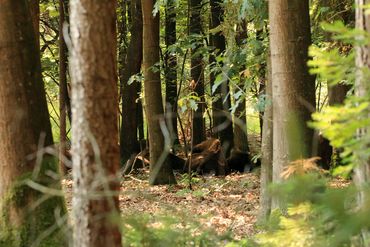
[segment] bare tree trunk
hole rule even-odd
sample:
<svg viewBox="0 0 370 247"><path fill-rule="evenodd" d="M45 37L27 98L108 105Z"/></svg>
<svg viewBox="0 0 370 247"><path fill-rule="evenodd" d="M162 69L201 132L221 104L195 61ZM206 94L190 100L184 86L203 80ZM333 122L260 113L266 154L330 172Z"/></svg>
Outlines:
<svg viewBox="0 0 370 247"><path fill-rule="evenodd" d="M248 137L247 127L246 106L246 101L244 96L243 98L239 103L235 111L234 116L234 148L237 150L248 153L249 152ZM241 47L243 43L248 37L247 23L244 20L238 27L238 33L236 38L236 42L239 47ZM245 76L241 74L240 79L239 86L242 90L245 84ZM245 70L245 66L241 66L241 71Z"/></svg>
<svg viewBox="0 0 370 247"><path fill-rule="evenodd" d="M222 144L223 144L226 156L229 157L230 151L234 144L233 141L233 129L232 118L230 112L231 102L229 92L230 94L229 84L227 78L225 78L221 85L217 88L213 96L218 98L212 103L213 117L213 124L216 136L220 139ZM224 16L223 1L221 0L210 0L211 10L211 18L210 29L213 29L219 26L223 21ZM211 44L215 49L215 56L210 56L210 63L216 63L216 57L224 52L226 48L226 42L224 37L220 31L210 36ZM212 87L216 78L216 73L211 73L211 87ZM223 67L222 63L217 66Z"/></svg>
<svg viewBox="0 0 370 247"><path fill-rule="evenodd" d="M64 40L63 27L65 19L65 10L68 6L65 0L59 0L59 100L60 122L59 126L60 128L59 153L59 167L61 175L65 174L67 170L65 159L67 155L66 143L67 139L66 124L67 110L66 106L67 90L67 48Z"/></svg>
<svg viewBox="0 0 370 247"><path fill-rule="evenodd" d="M368 149L369 142L367 142L360 151L355 152L355 156L357 157L357 165L354 171L354 181L359 190L358 197L357 195L359 210L368 209L369 197L370 168L370 159L369 154L364 154L364 150ZM355 92L358 97L368 97L370 90L369 81L369 77L367 73L364 73L364 68L368 72L370 65L370 49L369 45L365 45L361 46L357 46L356 49L357 53L356 58L357 75L355 85ZM356 0L356 28L370 33L370 17L368 13L368 9L364 6L370 5L370 0ZM369 229L363 229L362 236L364 246L370 246L370 234ZM358 129L358 138L362 139L362 142L365 142L364 138L368 138L368 134L369 128ZM370 114L370 109L368 109L367 114L366 118L369 118Z"/></svg>
<svg viewBox="0 0 370 247"><path fill-rule="evenodd" d="M137 100L140 96L139 94L141 90L141 82L135 80L129 85L127 84L131 76L139 73L141 68L142 60L143 25L142 16L141 0L136 0L131 3L131 13L134 19L133 18L131 29L131 40L127 51L127 55L121 70L120 77L122 88L122 122L120 136L121 162L126 162L133 153L138 153L140 150L138 139L138 129L139 125L137 116L142 112L141 100Z"/></svg>
<svg viewBox="0 0 370 247"><path fill-rule="evenodd" d="M271 210L271 195L268 190L269 187L272 182L272 175L273 169L272 165L273 161L273 117L272 94L272 87L271 64L270 53L267 58L267 76L268 76L266 84L266 99L267 103L266 107L264 111L264 121L262 135L261 154L262 152L261 163L261 179L260 208L259 217L261 221L267 220L270 214Z"/></svg>
<svg viewBox="0 0 370 247"><path fill-rule="evenodd" d="M0 95L0 162L1 166L0 181L0 244L7 246L30 246L34 244L41 246L51 245L56 247L65 245L57 220L63 221L65 209L62 198L50 195L45 201L45 195L29 185L35 184L55 190L60 190L60 181L51 179L47 174L51 172L56 173L57 169L55 159L49 155L44 156L44 148L53 144L53 141L44 87L41 76L40 54L35 35L35 31L31 20L31 13L26 0L15 1L11 0L5 0L1 2L0 15ZM44 238L40 238L42 234L56 226L56 229ZM62 217L58 219L54 216Z"/></svg>
<svg viewBox="0 0 370 247"><path fill-rule="evenodd" d="M119 158L117 112L118 100L116 62L116 0L108 0L91 1L86 0L71 0L70 4L71 12L70 18L71 28L71 36L73 47L70 65L72 84L72 108L73 112L72 127L73 179L74 179L72 209L74 225L73 240L74 246L121 246L121 237L119 227L112 219L119 218L118 198L119 184L117 176L119 167Z"/></svg>
<svg viewBox="0 0 370 247"><path fill-rule="evenodd" d="M169 51L169 46L176 44L176 4L174 0L169 0L171 1L167 1L166 10L165 40L167 49L165 56L165 62L166 96L166 117L171 118L166 121L168 128L170 132L171 139L175 144L179 143L177 123L177 73L177 57L175 53Z"/></svg>
<svg viewBox="0 0 370 247"><path fill-rule="evenodd" d="M40 34L39 29L40 13L39 0L28 0L29 4L29 8L31 12L31 16L34 32L35 32L36 44L39 50L40 48Z"/></svg>
<svg viewBox="0 0 370 247"><path fill-rule="evenodd" d="M307 66L308 54L308 47L311 43L310 31L309 0L293 0L288 2L284 0L274 0L269 3L270 29L270 41L273 95L273 182L276 183L282 181L281 174L285 167L292 161L311 156L313 131L307 127L307 121L310 121L311 110L315 109L315 88L314 77L309 74ZM273 209L282 206L280 199L276 197L273 200Z"/></svg>
<svg viewBox="0 0 370 247"><path fill-rule="evenodd" d="M149 182L151 185L176 183L176 181L171 167L166 158L169 150L169 146L165 146L165 140L160 126L161 122L164 123L164 113L162 99L160 73L158 68L155 72L152 68L160 61L159 54L159 13L155 16L153 16L152 12L154 5L154 0L142 0L143 24L143 62L144 80L145 105L146 115L148 123L149 135L150 163L150 173Z"/></svg>
<svg viewBox="0 0 370 247"><path fill-rule="evenodd" d="M198 144L205 140L205 124L203 116L205 109L204 86L204 68L203 57L201 54L197 53L202 46L203 40L201 39L194 39L195 44L195 48L192 49L191 68L191 78L193 82L193 89L194 91L200 99L197 110L194 112L192 122L193 129L192 134L192 140L194 145ZM203 35L202 26L201 14L202 4L202 0L189 0L190 20L189 27L189 31L190 35Z"/></svg>

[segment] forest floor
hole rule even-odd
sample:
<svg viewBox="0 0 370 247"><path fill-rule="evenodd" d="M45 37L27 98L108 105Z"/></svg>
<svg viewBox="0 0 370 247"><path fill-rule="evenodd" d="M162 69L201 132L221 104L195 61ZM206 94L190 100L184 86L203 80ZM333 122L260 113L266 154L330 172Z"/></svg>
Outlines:
<svg viewBox="0 0 370 247"><path fill-rule="evenodd" d="M259 176L254 173L242 174L232 174L223 178L214 176L196 177L192 179L192 190L189 189L187 176L177 175L178 184L169 186L149 186L148 182L148 171L145 170L135 176L126 176L124 180L121 184L121 193L119 198L121 211L125 215L137 215L143 213L149 214L154 216L159 215L171 215L177 217L184 217L188 220L193 219L204 227L215 230L218 234L231 233L234 239L239 239L252 236L257 232L255 226L259 205ZM72 179L65 179L62 184L67 195L67 207L71 209Z"/></svg>

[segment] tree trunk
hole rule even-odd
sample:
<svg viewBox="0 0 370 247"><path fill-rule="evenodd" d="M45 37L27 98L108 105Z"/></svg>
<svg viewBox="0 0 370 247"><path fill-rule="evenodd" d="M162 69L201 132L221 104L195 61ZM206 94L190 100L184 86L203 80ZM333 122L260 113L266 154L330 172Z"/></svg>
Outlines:
<svg viewBox="0 0 370 247"><path fill-rule="evenodd" d="M203 116L205 109L204 86L204 68L203 57L201 54L197 53L203 45L203 40L200 38L194 38L193 42L195 43L192 49L191 66L191 78L194 85L192 90L196 93L200 100L197 110L194 112L192 122L193 131L192 132L192 140L194 145L198 144L205 140L205 125L204 121ZM202 27L201 12L202 4L202 0L189 0L190 20L189 27L189 31L190 35L203 35Z"/></svg>
<svg viewBox="0 0 370 247"><path fill-rule="evenodd" d="M0 15L0 95L0 162L1 166L0 181L0 245L7 246L30 246L35 243L39 246L65 246L59 227L42 239L38 237L58 225L56 215L63 217L65 210L61 197L51 196L44 200L46 196L28 185L36 183L54 190L60 190L60 181L53 180L46 173L57 172L56 160L49 155L43 156L45 152L44 147L52 145L53 141L44 87L41 75L40 58L30 11L26 0L5 0L1 2ZM39 201L43 203L36 206Z"/></svg>
<svg viewBox="0 0 370 247"><path fill-rule="evenodd" d="M131 40L127 51L127 55L121 70L120 77L122 88L122 122L120 134L121 163L125 163L133 153L138 153L140 150L138 139L138 129L139 125L138 120L138 115L142 113L141 100L138 100L141 89L141 82L136 80L129 85L127 84L131 76L140 73L142 61L142 52L143 48L142 44L143 40L143 26L141 4L141 0L136 0L131 3L131 12L134 19L132 22L131 31Z"/></svg>
<svg viewBox="0 0 370 247"><path fill-rule="evenodd" d="M270 185L272 181L273 164L273 115L272 96L272 85L271 64L270 54L268 54L267 60L267 70L266 93L266 98L267 104L264 111L264 121L262 134L261 153L262 154L261 161L261 180L260 207L259 218L263 221L267 220L270 214L271 210L271 196L268 190Z"/></svg>
<svg viewBox="0 0 370 247"><path fill-rule="evenodd" d="M64 40L63 27L65 19L65 10L68 6L65 0L59 0L59 100L60 122L59 126L60 128L59 153L59 167L61 175L65 174L67 170L65 159L67 155L66 143L67 139L66 125L67 109L66 105L67 91L67 48Z"/></svg>
<svg viewBox="0 0 370 247"><path fill-rule="evenodd" d="M311 43L310 31L309 0L295 0L287 2L286 0L276 0L269 2L270 30L270 41L273 97L273 180L276 184L282 180L280 175L286 166L292 161L311 156L313 131L307 127L307 123L310 119L311 111L309 110L315 109L315 88L314 77L309 74L307 66L308 54L308 48ZM278 198L273 198L273 209L282 206Z"/></svg>
<svg viewBox="0 0 370 247"><path fill-rule="evenodd" d="M160 73L158 68L153 72L153 67L160 61L159 30L159 13L155 16L153 16L152 12L154 5L154 0L142 0L143 24L143 61L144 81L145 107L149 133L150 165L150 173L149 182L151 185L162 184L170 184L176 182L172 169L166 159L168 152L168 147L165 147L165 142L160 125L162 120L164 122L164 113L162 99Z"/></svg>
<svg viewBox="0 0 370 247"><path fill-rule="evenodd" d="M357 195L359 210L368 209L369 197L369 192L368 188L370 180L370 162L369 155L361 153L355 152L355 156L357 156L357 165L354 171L354 181L359 190L358 197ZM368 74L363 72L365 68L367 73L370 67L370 48L367 44L363 46L357 46L356 49L357 54L356 59L357 75L355 85L356 96L361 97L368 97L370 90ZM370 0L356 0L356 28L370 33L370 17L368 13L368 9L364 6L370 5ZM369 229L363 229L362 235L364 246L370 246L370 234ZM358 138L363 139L368 137L369 128L358 129ZM363 150L368 149L368 140L365 145L359 152L364 152ZM370 108L366 117L369 118ZM361 141L365 143L365 140Z"/></svg>
<svg viewBox="0 0 370 247"><path fill-rule="evenodd" d="M116 1L110 0L91 1L87 0L71 0L70 5L71 12L70 19L73 48L71 56L72 102L73 117L72 122L72 138L73 168L72 172L74 181L73 191L72 210L74 226L73 239L74 246L121 246L121 237L119 227L112 219L119 217L118 199L119 183L117 176L119 165L119 158L117 113L118 101L116 63Z"/></svg>
<svg viewBox="0 0 370 247"><path fill-rule="evenodd" d="M246 102L245 97L241 96L242 98L237 107L234 114L234 148L242 152L249 153L248 136L247 128L246 107ZM236 42L239 47L242 47L243 41L247 40L248 36L247 24L244 20L238 27L239 28L236 39ZM240 75L239 87L243 90L245 83L245 79L246 79L244 75ZM245 71L245 65L241 66L241 71Z"/></svg>
<svg viewBox="0 0 370 247"><path fill-rule="evenodd" d="M31 12L31 16L33 27L33 29L35 33L36 43L39 50L40 48L40 34L39 29L40 13L39 0L28 0L29 6L29 8Z"/></svg>
<svg viewBox="0 0 370 247"><path fill-rule="evenodd" d="M176 4L174 0L168 0L166 7L166 20L165 35L165 39L167 50L165 57L165 62L166 96L166 116L166 120L170 134L171 139L171 143L173 142L178 145L179 142L177 124L177 61L177 57L175 53L168 50L170 46L176 44L176 13L175 4Z"/></svg>
<svg viewBox="0 0 370 247"><path fill-rule="evenodd" d="M230 92L229 85L227 78L225 78L220 86L216 90L213 95L217 99L212 103L213 115L213 124L216 135L221 141L222 145L224 146L224 150L227 157L229 156L231 148L233 147L233 129L232 118L230 113L231 101L229 95ZM223 21L224 16L223 1L221 0L210 0L211 10L211 18L210 29L213 29L219 26ZM215 49L215 55L210 57L210 63L216 63L216 57L225 52L226 46L226 42L224 37L220 31L210 36L211 44ZM216 78L217 73L211 73L211 87L212 87ZM222 63L217 66L223 66Z"/></svg>

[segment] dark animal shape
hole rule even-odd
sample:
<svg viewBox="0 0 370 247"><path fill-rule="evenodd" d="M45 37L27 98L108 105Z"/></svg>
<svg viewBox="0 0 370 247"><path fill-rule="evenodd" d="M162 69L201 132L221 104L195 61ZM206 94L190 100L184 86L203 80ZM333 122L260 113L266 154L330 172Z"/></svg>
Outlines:
<svg viewBox="0 0 370 247"><path fill-rule="evenodd" d="M232 149L231 152L230 156L227 160L228 172L238 172L242 173L247 172L251 172L253 167L253 165L249 155L247 152L243 152L239 150Z"/></svg>
<svg viewBox="0 0 370 247"><path fill-rule="evenodd" d="M186 167L191 166L191 170L196 172L200 174L206 174L210 173L214 171L216 176L221 176L226 175L226 162L222 148L220 140L213 138L211 138L195 146L192 151L191 159L187 160Z"/></svg>

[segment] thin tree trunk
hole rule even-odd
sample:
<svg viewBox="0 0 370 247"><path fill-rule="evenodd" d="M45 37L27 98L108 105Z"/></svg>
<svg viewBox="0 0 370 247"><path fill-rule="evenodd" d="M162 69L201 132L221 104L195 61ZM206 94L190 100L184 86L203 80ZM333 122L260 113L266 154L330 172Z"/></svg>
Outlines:
<svg viewBox="0 0 370 247"><path fill-rule="evenodd" d="M260 207L259 218L263 221L267 220L270 214L271 210L271 195L268 190L269 187L272 182L272 175L273 169L272 165L273 161L273 119L272 94L272 79L271 72L270 55L268 55L267 62L267 76L268 76L266 84L266 97L267 105L264 111L264 121L262 134L261 155L262 153L261 162L261 184L260 191L261 189L260 198Z"/></svg>
<svg viewBox="0 0 370 247"><path fill-rule="evenodd" d="M51 179L47 174L57 172L56 160L49 155L44 155L44 148L53 144L53 141L44 87L41 75L40 57L30 11L26 0L2 0L0 11L0 71L0 162L1 166L0 181L0 243L6 243L6 246L30 246L34 244L41 246L51 245L56 247L65 245L57 220L63 220L65 210L62 198L49 195L48 200L42 200L46 195L28 186L35 183L53 190L60 190L60 181ZM57 226L46 238L39 238L43 233ZM33 209L38 202L42 203ZM56 215L61 218L57 219Z"/></svg>
<svg viewBox="0 0 370 247"><path fill-rule="evenodd" d="M67 111L66 106L67 90L67 48L64 40L63 27L65 19L65 11L64 9L68 7L65 0L59 0L59 101L60 123L59 125L60 129L59 152L59 167L61 175L63 175L67 172L66 167L65 159L67 156L66 142L67 140L66 123Z"/></svg>
<svg viewBox="0 0 370 247"><path fill-rule="evenodd" d="M311 43L310 33L309 0L295 0L287 2L286 0L274 0L269 3L270 31L270 41L273 96L273 182L278 183L282 181L281 174L286 166L292 161L311 156L313 131L307 127L307 121L310 121L311 110L315 108L315 88L314 77L309 74L307 66L308 54L308 48ZM281 202L278 197L273 197L273 208L282 207Z"/></svg>
<svg viewBox="0 0 370 247"><path fill-rule="evenodd" d="M131 3L131 12L134 19L132 22L131 31L131 40L127 51L127 55L123 65L120 75L120 79L122 87L122 122L120 136L121 162L126 162L132 154L140 151L140 148L138 140L139 114L142 114L141 100L138 100L141 89L141 81L134 81L129 85L127 84L131 76L139 73L141 68L142 60L142 52L143 48L142 44L143 40L143 27L141 1L140 0L136 0Z"/></svg>
<svg viewBox="0 0 370 247"><path fill-rule="evenodd" d="M172 141L176 144L179 143L177 123L177 58L176 54L168 50L170 46L176 44L176 13L175 4L176 4L174 0L168 0L166 7L166 14L165 39L167 50L165 57L165 62L166 96L166 117L170 119L166 120L171 137L171 143Z"/></svg>
<svg viewBox="0 0 370 247"><path fill-rule="evenodd" d="M231 149L233 146L233 129L232 118L230 113L231 101L229 93L230 93L229 84L227 79L225 78L221 85L217 88L213 95L213 96L218 98L212 103L213 115L213 125L215 129L215 134L221 141L224 147L225 153L228 158ZM224 16L223 1L221 0L210 0L211 10L211 19L210 28L213 29L219 26L223 21ZM216 63L216 57L225 52L226 46L226 42L224 37L220 31L210 36L211 41L211 45L215 48L215 56L210 56L210 63ZM212 87L216 78L217 74L211 72L211 87ZM222 63L217 66L223 67Z"/></svg>
<svg viewBox="0 0 370 247"><path fill-rule="evenodd" d="M234 123L234 148L237 150L248 153L249 152L248 137L247 127L246 108L246 101L244 96L243 98L239 103L235 111L234 116ZM247 26L245 21L238 26L239 30L236 38L236 42L239 47L241 47L243 43L248 37L248 33ZM240 89L239 90L244 88L245 82L245 76L241 74L239 85ZM242 66L241 71L245 70L245 66Z"/></svg>
<svg viewBox="0 0 370 247"><path fill-rule="evenodd" d="M155 72L152 68L160 61L159 32L159 13L154 17L152 12L154 5L154 0L142 0L143 24L143 62L144 80L145 107L149 133L150 166L150 173L149 182L151 185L176 183L176 181L171 167L166 158L169 150L167 149L170 147L165 147L165 142L160 125L162 120L164 122L164 113L162 99L160 73L158 68Z"/></svg>
<svg viewBox="0 0 370 247"><path fill-rule="evenodd" d="M91 1L86 0L71 0L70 4L71 12L70 18L71 28L71 36L73 47L70 65L72 84L72 107L73 111L72 128L73 176L74 182L73 191L72 210L74 226L73 239L74 246L98 247L105 246L121 246L121 237L119 227L115 219L119 218L118 196L119 186L118 175L119 163L118 130L117 121L118 94L117 89L116 56L116 0L108 0Z"/></svg>
<svg viewBox="0 0 370 247"><path fill-rule="evenodd" d="M195 44L195 48L192 49L191 66L191 78L193 82L193 91L196 93L200 100L197 110L194 112L192 120L193 131L192 132L192 140L194 145L198 144L205 140L205 124L203 116L205 109L204 86L204 68L203 57L201 54L197 53L202 46L203 39L194 39ZM189 31L190 35L203 35L202 27L201 12L202 4L202 0L189 0L190 20L189 27Z"/></svg>
<svg viewBox="0 0 370 247"><path fill-rule="evenodd" d="M370 158L368 154L362 154L368 147L368 140L367 142L360 151L355 152L355 156L357 157L357 165L354 170L354 181L359 190L357 197L358 201L359 210L368 209L368 204L370 199L369 195L370 169ZM370 91L369 80L369 76L363 72L365 68L367 73L370 68L370 47L367 45L356 47L356 59L357 75L355 85L356 96L361 97L368 97ZM369 33L370 31L370 17L368 13L368 9L364 6L370 5L370 0L356 0L356 29L363 30ZM362 234L363 246L370 246L370 234L369 229L363 229ZM369 128L358 129L358 138L362 139L362 142L365 142L364 138L368 138L368 134ZM368 109L368 114L365 118L369 118L370 114L370 109Z"/></svg>

